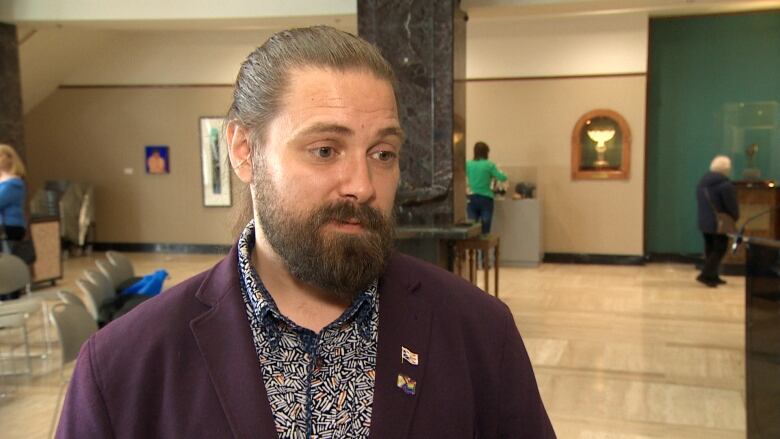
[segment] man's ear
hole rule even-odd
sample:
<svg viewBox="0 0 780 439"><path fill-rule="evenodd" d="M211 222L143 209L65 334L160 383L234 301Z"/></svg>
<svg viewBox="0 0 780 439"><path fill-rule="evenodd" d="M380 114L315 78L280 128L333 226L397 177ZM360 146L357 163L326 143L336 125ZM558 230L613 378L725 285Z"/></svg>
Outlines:
<svg viewBox="0 0 780 439"><path fill-rule="evenodd" d="M251 182L252 176L252 148L248 130L235 121L230 121L227 126L226 133L226 138L231 166L239 179L245 183Z"/></svg>

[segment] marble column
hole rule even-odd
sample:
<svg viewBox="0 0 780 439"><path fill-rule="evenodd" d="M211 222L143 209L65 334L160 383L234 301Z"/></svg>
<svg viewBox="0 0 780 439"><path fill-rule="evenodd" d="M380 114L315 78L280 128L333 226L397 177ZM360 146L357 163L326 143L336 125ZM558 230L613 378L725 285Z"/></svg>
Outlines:
<svg viewBox="0 0 780 439"><path fill-rule="evenodd" d="M399 226L423 227L431 230L450 227L465 220L465 118L465 59L466 15L458 8L459 0L359 0L358 5L358 30L360 36L376 45L392 66L398 78L399 116L408 138L401 155L401 169L402 179L397 196L397 220Z"/></svg>
<svg viewBox="0 0 780 439"><path fill-rule="evenodd" d="M9 144L17 150L24 160L25 154L23 139L23 127L21 93L21 87L16 26L0 23L0 143Z"/></svg>

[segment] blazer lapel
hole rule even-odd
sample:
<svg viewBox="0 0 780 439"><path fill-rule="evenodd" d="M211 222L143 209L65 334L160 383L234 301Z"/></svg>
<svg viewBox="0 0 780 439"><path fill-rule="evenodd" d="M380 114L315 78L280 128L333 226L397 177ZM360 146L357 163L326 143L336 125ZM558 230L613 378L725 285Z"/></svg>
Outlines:
<svg viewBox="0 0 780 439"><path fill-rule="evenodd" d="M228 256L210 272L196 296L202 302L211 308L189 323L207 367L209 375L234 436L238 438L277 438L275 424L267 396L239 285L236 246Z"/></svg>
<svg viewBox="0 0 780 439"><path fill-rule="evenodd" d="M377 365L370 436L376 438L406 438L420 394L425 392L424 376L428 358L428 346L430 334L431 314L430 306L418 295L419 281L404 281L411 276L404 268L401 258L397 254L392 259L380 282L379 293L379 327ZM417 354L417 365L402 360L402 348L405 348L413 354ZM399 387L399 376L411 380L414 388L413 392L409 388L405 391Z"/></svg>

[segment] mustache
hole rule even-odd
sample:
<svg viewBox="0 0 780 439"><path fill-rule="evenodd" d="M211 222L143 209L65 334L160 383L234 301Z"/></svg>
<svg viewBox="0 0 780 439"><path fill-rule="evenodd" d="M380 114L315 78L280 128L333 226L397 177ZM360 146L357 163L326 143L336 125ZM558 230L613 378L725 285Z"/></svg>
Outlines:
<svg viewBox="0 0 780 439"><path fill-rule="evenodd" d="M332 221L349 222L357 221L365 229L374 232L380 232L388 228L391 218L389 218L377 209L367 205L361 205L346 201L333 203L320 207L313 215L313 219L316 227L318 228Z"/></svg>

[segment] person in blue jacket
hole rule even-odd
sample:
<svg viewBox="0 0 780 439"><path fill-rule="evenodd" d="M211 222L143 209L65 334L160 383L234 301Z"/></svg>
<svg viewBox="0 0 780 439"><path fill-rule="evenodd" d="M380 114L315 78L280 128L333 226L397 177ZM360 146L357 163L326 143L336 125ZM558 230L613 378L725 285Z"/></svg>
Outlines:
<svg viewBox="0 0 780 439"><path fill-rule="evenodd" d="M731 170L731 160L726 156L720 155L711 160L710 171L701 178L697 186L696 194L697 198L698 226L703 235L705 243L705 261L701 272L696 280L710 287L715 287L726 282L719 277L719 267L728 247L728 236L717 233L717 224L716 211L725 213L731 216L736 222L739 217L739 208L736 195L736 191L729 177Z"/></svg>
<svg viewBox="0 0 780 439"><path fill-rule="evenodd" d="M23 179L25 175L25 168L19 156L11 146L4 144L0 144L0 225L4 230L6 238L11 241L19 241L23 239L26 233L27 226L24 213L24 204L26 197L26 186Z"/></svg>

